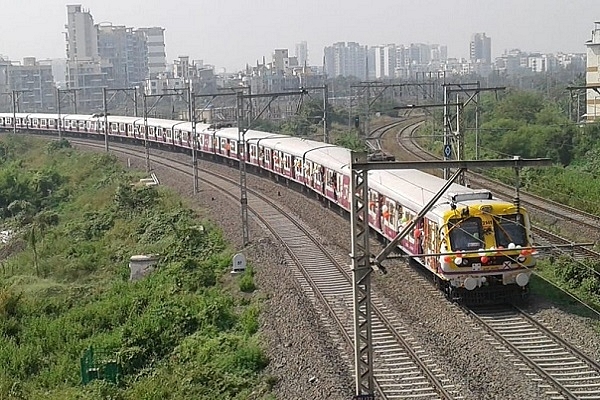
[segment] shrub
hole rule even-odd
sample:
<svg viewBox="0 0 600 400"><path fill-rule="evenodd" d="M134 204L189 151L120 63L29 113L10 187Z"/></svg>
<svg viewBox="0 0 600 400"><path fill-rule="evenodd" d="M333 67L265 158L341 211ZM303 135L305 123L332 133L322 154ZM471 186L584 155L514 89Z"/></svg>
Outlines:
<svg viewBox="0 0 600 400"><path fill-rule="evenodd" d="M250 293L256 290L256 286L254 282L254 272L252 268L253 267L248 267L241 276L239 280L239 287L241 291L246 293Z"/></svg>

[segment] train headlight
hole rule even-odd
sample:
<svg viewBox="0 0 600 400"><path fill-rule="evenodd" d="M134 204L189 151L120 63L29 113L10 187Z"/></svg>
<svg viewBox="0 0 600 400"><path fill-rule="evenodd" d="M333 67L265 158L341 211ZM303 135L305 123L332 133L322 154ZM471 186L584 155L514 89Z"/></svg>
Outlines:
<svg viewBox="0 0 600 400"><path fill-rule="evenodd" d="M516 277L516 282L519 286L523 287L527 285L529 281L529 275L525 273L519 273Z"/></svg>
<svg viewBox="0 0 600 400"><path fill-rule="evenodd" d="M477 279L471 277L467 277L464 281L464 287L468 290L470 291L476 288L478 283Z"/></svg>

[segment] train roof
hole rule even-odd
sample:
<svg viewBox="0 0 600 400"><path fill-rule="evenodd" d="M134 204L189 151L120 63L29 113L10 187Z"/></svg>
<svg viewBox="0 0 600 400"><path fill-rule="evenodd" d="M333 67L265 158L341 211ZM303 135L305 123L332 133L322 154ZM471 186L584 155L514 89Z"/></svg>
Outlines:
<svg viewBox="0 0 600 400"><path fill-rule="evenodd" d="M279 134L259 131L253 130L248 130L245 134L245 141L251 143L255 143L260 140L271 137L279 136ZM239 133L237 127L230 127L226 128L223 128L216 131L216 136L218 137L225 138L236 141L238 140Z"/></svg>
<svg viewBox="0 0 600 400"><path fill-rule="evenodd" d="M389 170L373 171L369 173L368 183L369 187L384 195L398 200L402 204L414 210L420 210L436 195L447 181L419 170L408 170ZM491 195L490 191L473 189L453 183L443 195L437 201L431 212L440 214L450 209L450 205L453 201L457 206L482 204L490 201Z"/></svg>

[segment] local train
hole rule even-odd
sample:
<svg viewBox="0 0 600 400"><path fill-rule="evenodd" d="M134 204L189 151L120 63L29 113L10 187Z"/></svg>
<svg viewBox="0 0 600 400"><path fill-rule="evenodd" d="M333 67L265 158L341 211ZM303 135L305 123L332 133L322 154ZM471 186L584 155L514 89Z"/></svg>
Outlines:
<svg viewBox="0 0 600 400"><path fill-rule="evenodd" d="M452 184L446 195L441 197L425 217L416 222L415 229L399 243L399 248L431 272L435 281L449 298L477 302L497 302L527 295L531 272L536 264L536 253L532 251L533 241L529 217L525 209L507 201L495 199L490 192ZM68 136L105 137L105 117L108 122L108 134L111 140L130 141L142 143L146 140L154 146L190 151L194 145L202 157L212 157L217 160L237 161L244 156L247 166L288 181L318 195L321 199L346 211L350 210L350 150L330 144L280 134L249 130L245 133L245 143L238 145L238 127L220 127L204 123L196 124L196 141L192 135L192 123L185 121L120 116L68 115L59 116L51 114L0 113L0 131L12 131L57 134L58 130ZM393 239L406 223L415 219L418 213L446 182L435 176L416 170L369 171L368 215L371 228L384 238Z"/></svg>

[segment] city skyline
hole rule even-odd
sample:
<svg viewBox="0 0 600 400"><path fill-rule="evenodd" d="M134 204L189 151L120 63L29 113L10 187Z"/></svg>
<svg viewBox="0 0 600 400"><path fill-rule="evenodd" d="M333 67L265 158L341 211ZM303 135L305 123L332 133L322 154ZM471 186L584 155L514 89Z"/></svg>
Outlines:
<svg viewBox="0 0 600 400"><path fill-rule="evenodd" d="M288 48L294 55L296 43L307 41L309 64L322 65L323 49L337 42L351 41L370 46L391 43L401 44L420 43L448 45L448 57L469 58L469 46L472 33L483 32L491 38L492 59L515 47L525 51L584 53L596 19L591 13L598 2L590 0L542 0L491 2L468 0L448 0L442 3L430 0L418 2L383 0L367 9L354 0L345 2L342 8L338 2L308 0L302 3L285 3L268 0L258 3L227 0L203 4L184 0L173 7L173 3L135 0L93 0L67 3L55 0L46 0L40 3L26 2L8 4L3 7L5 19L0 27L0 54L16 62L30 56L41 59L66 57L64 36L68 4L80 4L93 15L94 22L137 27L165 27L167 61L171 63L182 54L233 72L241 69L247 64L253 65L264 56L269 60L274 48Z"/></svg>

